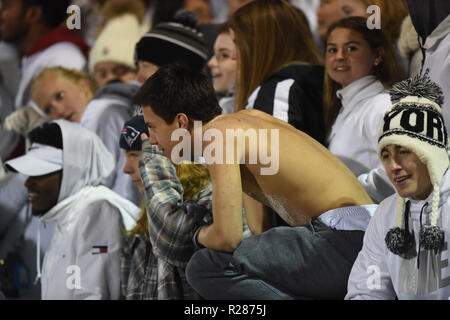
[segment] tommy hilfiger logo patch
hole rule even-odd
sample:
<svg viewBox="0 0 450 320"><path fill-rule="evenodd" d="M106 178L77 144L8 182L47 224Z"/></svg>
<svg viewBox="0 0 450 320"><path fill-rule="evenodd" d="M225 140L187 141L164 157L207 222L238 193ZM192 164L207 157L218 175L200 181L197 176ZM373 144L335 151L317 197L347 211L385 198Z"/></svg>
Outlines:
<svg viewBox="0 0 450 320"><path fill-rule="evenodd" d="M93 254L101 254L108 253L108 246L93 246L91 252Z"/></svg>

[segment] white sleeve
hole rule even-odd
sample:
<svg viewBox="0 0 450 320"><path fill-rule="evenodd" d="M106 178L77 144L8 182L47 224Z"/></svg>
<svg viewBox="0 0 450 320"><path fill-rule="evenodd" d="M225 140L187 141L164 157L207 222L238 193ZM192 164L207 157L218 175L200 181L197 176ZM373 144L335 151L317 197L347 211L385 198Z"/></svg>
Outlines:
<svg viewBox="0 0 450 320"><path fill-rule="evenodd" d="M387 250L384 239L384 228L381 227L381 219L383 207L387 207L380 205L371 220L365 233L362 250L360 251L349 276L346 300L357 299L369 299L373 300L378 299L382 300L395 299L396 295L392 284L390 275L388 271L386 260Z"/></svg>
<svg viewBox="0 0 450 320"><path fill-rule="evenodd" d="M80 267L81 277L81 289L76 289L73 296L75 300L95 300L99 299L106 300L117 300L120 296L120 273L121 241L121 216L118 209L106 201L99 201L89 205L89 213L84 213L79 225L76 231L77 233L75 238L77 242L74 246L76 253L76 259L75 264Z"/></svg>
<svg viewBox="0 0 450 320"><path fill-rule="evenodd" d="M373 156L378 160L378 135L382 125L385 112L390 108L391 103L389 94L383 93L378 95L374 99L372 108L368 108L363 114L365 120L364 131L364 138L368 143L372 152L374 152ZM358 179L374 202L378 203L395 193L394 189L388 178L381 161L377 160L377 162L371 164L372 168L371 170L358 176Z"/></svg>
<svg viewBox="0 0 450 320"><path fill-rule="evenodd" d="M367 173L362 174L358 176L358 180L375 203L379 203L396 192L394 189L388 178L383 165L379 165L378 167L371 170Z"/></svg>

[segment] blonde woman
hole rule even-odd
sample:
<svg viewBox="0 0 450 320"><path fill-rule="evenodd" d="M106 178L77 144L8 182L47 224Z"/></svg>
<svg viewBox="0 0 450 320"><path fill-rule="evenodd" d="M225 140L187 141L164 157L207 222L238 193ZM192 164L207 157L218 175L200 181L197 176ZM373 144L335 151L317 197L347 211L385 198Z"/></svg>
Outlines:
<svg viewBox="0 0 450 320"><path fill-rule="evenodd" d="M131 100L138 89L137 84L118 81L110 83L97 90L95 84L87 74L77 71L57 67L44 70L35 80L32 87L32 97L38 111L44 116L52 120L63 119L74 122L80 122L83 126L96 133L102 140L108 149L113 154L117 169L103 182L109 187L120 195L137 204L140 203L140 196L136 188L125 173L121 169L126 159L118 147L119 139L115 133L121 130L123 122L131 116L135 110Z"/></svg>

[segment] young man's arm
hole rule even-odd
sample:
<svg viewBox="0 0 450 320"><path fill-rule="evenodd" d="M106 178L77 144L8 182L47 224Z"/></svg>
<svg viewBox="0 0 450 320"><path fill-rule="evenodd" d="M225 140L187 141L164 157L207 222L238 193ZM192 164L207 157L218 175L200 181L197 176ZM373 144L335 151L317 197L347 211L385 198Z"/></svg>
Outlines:
<svg viewBox="0 0 450 320"><path fill-rule="evenodd" d="M268 207L244 193L243 194L243 202L248 226L252 234L258 234L264 232L277 225L276 219Z"/></svg>
<svg viewBox="0 0 450 320"><path fill-rule="evenodd" d="M212 164L208 166L211 178L213 191L212 203L213 215L213 223L200 229L197 236L197 241L204 246L208 248L220 251L234 251L242 240L243 236L242 207L242 191L240 169L239 164Z"/></svg>

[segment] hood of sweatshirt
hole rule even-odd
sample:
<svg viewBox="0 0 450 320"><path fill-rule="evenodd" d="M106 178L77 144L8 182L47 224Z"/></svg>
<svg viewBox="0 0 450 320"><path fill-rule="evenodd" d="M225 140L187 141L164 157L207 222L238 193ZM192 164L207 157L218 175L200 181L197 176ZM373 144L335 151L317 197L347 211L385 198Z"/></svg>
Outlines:
<svg viewBox="0 0 450 320"><path fill-rule="evenodd" d="M95 92L93 99L112 99L121 101L129 105L131 104L132 100L136 94L140 87L140 84L136 81L123 82L119 80L113 80L102 87Z"/></svg>
<svg viewBox="0 0 450 320"><path fill-rule="evenodd" d="M407 0L407 3L412 21L415 28L422 40L422 43L424 43L426 38L433 33L433 32L438 26L442 22L449 16L450 12L450 1L446 0L440 0L426 1L426 4L424 5L425 1L421 0Z"/></svg>
<svg viewBox="0 0 450 320"><path fill-rule="evenodd" d="M96 186L112 172L115 166L113 157L98 136L94 133L78 124L64 120L57 120L55 121L60 127L62 132L63 142L63 172L58 201L59 202L70 196L75 194L84 187L89 186Z"/></svg>

